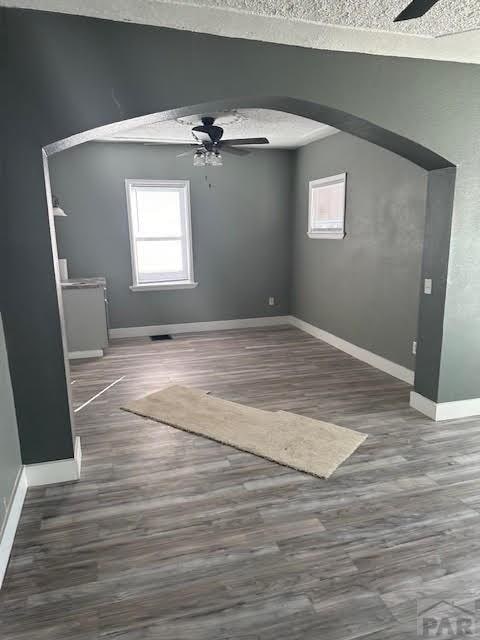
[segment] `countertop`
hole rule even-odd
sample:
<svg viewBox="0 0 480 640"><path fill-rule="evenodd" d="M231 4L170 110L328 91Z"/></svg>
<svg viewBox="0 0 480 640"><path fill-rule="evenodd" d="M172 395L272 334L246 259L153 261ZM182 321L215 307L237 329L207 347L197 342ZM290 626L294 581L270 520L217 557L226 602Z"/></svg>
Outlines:
<svg viewBox="0 0 480 640"><path fill-rule="evenodd" d="M106 279L103 277L94 277L92 278L79 278L66 280L61 282L62 289L74 289L95 288L99 287L106 288Z"/></svg>

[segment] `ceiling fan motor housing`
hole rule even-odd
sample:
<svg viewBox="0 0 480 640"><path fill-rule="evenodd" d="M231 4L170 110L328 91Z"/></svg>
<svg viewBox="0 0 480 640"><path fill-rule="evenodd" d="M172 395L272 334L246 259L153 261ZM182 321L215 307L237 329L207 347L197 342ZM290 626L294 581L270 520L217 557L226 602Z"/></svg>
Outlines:
<svg viewBox="0 0 480 640"><path fill-rule="evenodd" d="M218 143L221 139L224 132L223 128L213 124L215 120L213 117L202 117L202 125L195 126L192 130L197 133L203 134L205 135L201 136L202 142L211 142L214 144ZM208 137L210 139L205 141L204 137Z"/></svg>

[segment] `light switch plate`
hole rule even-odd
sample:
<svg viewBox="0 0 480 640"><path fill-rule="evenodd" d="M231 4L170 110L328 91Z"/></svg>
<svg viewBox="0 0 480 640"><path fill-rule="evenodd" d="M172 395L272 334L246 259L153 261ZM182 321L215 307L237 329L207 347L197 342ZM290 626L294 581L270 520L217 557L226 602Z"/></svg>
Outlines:
<svg viewBox="0 0 480 640"><path fill-rule="evenodd" d="M427 277L424 281L424 292L426 295L430 295L432 292L432 279L427 279Z"/></svg>

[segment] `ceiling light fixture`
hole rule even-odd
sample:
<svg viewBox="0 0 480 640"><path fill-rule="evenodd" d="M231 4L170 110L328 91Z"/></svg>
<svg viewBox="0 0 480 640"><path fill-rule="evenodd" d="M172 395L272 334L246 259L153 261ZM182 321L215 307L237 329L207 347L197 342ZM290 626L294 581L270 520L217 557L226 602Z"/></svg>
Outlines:
<svg viewBox="0 0 480 640"><path fill-rule="evenodd" d="M264 137L223 139L224 129L215 124L215 118L211 116L204 116L202 119L202 125L197 125L192 128L192 134L195 142L192 146L196 147L193 158L193 165L198 167L211 166L223 166L223 160L220 150L237 155L247 155L251 152L247 149L237 148L246 145L269 145L269 140ZM180 158L189 155L188 151L179 154L175 157Z"/></svg>
<svg viewBox="0 0 480 640"><path fill-rule="evenodd" d="M198 150L194 152L193 161L193 165L196 167L204 167L206 164L205 151L203 150Z"/></svg>
<svg viewBox="0 0 480 640"><path fill-rule="evenodd" d="M212 164L214 166L223 166L223 160L221 155L220 152L216 151L214 152L214 156Z"/></svg>
<svg viewBox="0 0 480 640"><path fill-rule="evenodd" d="M223 166L223 160L221 155L219 151L214 150L210 150L202 148L195 151L193 158L193 164L195 167L214 166Z"/></svg>

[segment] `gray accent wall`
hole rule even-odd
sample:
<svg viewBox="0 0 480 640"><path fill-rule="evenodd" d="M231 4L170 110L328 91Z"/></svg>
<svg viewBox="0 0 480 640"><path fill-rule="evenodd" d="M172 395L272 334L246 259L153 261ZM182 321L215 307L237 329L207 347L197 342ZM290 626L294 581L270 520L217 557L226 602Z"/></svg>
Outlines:
<svg viewBox="0 0 480 640"><path fill-rule="evenodd" d="M22 465L21 460L16 417L11 384L7 353L4 335L2 318L0 314L0 535L6 513L6 507L10 504L17 477Z"/></svg>
<svg viewBox="0 0 480 640"><path fill-rule="evenodd" d="M107 277L111 327L116 328L285 314L290 313L322 329L402 365L413 369L412 341L416 338L426 200L427 172L396 154L342 132L292 152L276 150L255 150L248 158L225 155L223 168L193 168L191 156L176 158L184 147L113 143L87 143L54 155L49 162L52 187L69 216L55 220L59 255L68 259L70 277L103 276ZM194 290L131 292L132 279L125 185L125 178L158 179L186 179L190 181L195 278L199 285ZM316 240L306 237L309 180L347 171L347 234L344 240ZM274 296L278 305L268 307L268 296ZM289 224L293 212L293 235Z"/></svg>
<svg viewBox="0 0 480 640"><path fill-rule="evenodd" d="M413 369L412 341L416 338L425 218L427 172L395 154L345 133L339 133L297 150L295 169L294 239L291 313L304 321L401 365ZM309 181L347 172L346 207L346 235L344 239L312 239L307 236Z"/></svg>
<svg viewBox="0 0 480 640"><path fill-rule="evenodd" d="M112 328L269 316L287 314L289 307L291 152L283 150L253 151L249 156L241 157L225 154L223 168L193 168L191 156L176 158L186 147L115 143L84 144L52 156L49 162L52 191L59 197L68 217L55 220L59 256L68 259L69 277L106 276L110 321ZM190 180L194 273L198 287L188 290L131 292L132 276L125 185L125 178ZM276 306L268 306L269 295L275 298Z"/></svg>
<svg viewBox="0 0 480 640"><path fill-rule="evenodd" d="M422 266L422 282L427 277L433 281L432 295L425 295L423 291L420 292L421 301L418 328L418 344L416 360L415 391L427 398L437 401L441 397L443 401L448 401L448 394L453 387L452 380L448 386L444 385L448 376L443 377L443 384L447 393L442 395L440 384L444 323L435 322L435 318L443 317L448 280L449 251L451 235L451 227L456 168L444 168L430 172L428 177L424 242ZM460 356L466 357L467 344L463 344L459 335L458 346ZM456 375L461 369L461 362L457 362L457 367L449 370L451 375Z"/></svg>
<svg viewBox="0 0 480 640"><path fill-rule="evenodd" d="M6 258L8 241L8 221L5 207L0 195L0 222L1 227L0 236L0 539L8 507L13 496L13 492L18 474L22 466L18 433L18 427L12 389L8 356L2 315L6 307L6 286L9 276L8 266ZM7 184L6 175L6 164L4 154L6 136L9 129L6 91L2 91L6 86L7 79L6 50L6 25L4 13L0 11L0 92L3 96L0 100L0 175L0 194L5 193Z"/></svg>

